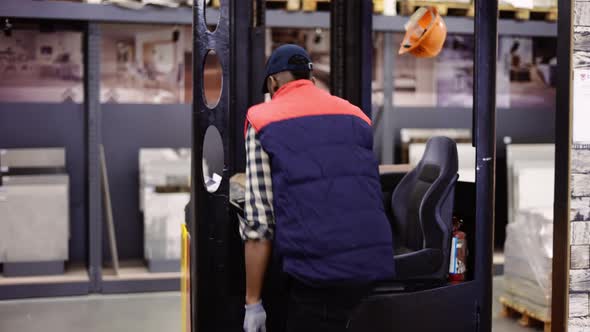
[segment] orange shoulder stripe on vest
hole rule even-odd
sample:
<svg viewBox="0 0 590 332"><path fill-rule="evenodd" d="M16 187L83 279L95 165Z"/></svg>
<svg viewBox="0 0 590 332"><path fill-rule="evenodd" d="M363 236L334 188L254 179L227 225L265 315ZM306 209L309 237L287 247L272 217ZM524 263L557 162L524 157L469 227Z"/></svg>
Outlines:
<svg viewBox="0 0 590 332"><path fill-rule="evenodd" d="M283 102L275 104L271 102L253 107L248 111L245 127L245 132L247 131L248 123L252 125L257 132L261 130L268 125L272 123L281 121L309 116L336 115L349 115L357 117L371 125L371 120L357 107L343 100L335 99L336 102L332 105L312 105L304 100L299 103L287 103Z"/></svg>

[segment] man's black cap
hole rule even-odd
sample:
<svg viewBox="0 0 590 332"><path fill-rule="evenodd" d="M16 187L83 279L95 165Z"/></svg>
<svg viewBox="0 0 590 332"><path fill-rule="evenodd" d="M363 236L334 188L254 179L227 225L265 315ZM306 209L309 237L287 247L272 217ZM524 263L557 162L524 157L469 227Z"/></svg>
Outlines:
<svg viewBox="0 0 590 332"><path fill-rule="evenodd" d="M266 71L265 78L263 82L262 93L269 93L266 82L269 76L286 71L313 71L313 66L309 54L302 47L292 44L285 44L274 50L266 64Z"/></svg>

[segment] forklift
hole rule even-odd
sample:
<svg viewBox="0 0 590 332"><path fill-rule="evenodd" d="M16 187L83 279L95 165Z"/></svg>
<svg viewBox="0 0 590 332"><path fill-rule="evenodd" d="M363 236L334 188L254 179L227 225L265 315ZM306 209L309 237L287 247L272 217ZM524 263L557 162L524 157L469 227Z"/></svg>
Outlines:
<svg viewBox="0 0 590 332"><path fill-rule="evenodd" d="M238 214L242 213L243 201L233 196L230 179L245 170L244 125L247 108L265 100L259 89L263 79L265 56L265 1L221 0L219 23L213 31L208 27L206 1L195 1L193 29L194 54L193 153L191 201L187 207L187 227L185 231L183 254L186 272L182 279L184 331L192 332L242 331L244 312L245 282L244 251L238 228ZM349 330L354 332L429 331L491 331L492 311L492 273L495 179L495 137L497 25L498 2L475 0L475 61L473 127L473 145L476 149L476 183L463 182L450 172L452 188L447 189L436 208L464 221L464 231L469 236L467 270L463 281L448 281L451 232L443 227L433 248L414 248L416 252L427 249L438 250L439 258L434 260L407 257L401 254L391 258L399 270L395 280L380 282L364 300L351 319ZM331 92L358 106L371 118L372 28L372 0L331 0ZM282 332L286 319L285 307L286 283L278 262L273 261L267 273L263 297L267 314L267 332ZM382 167L381 174L384 202L394 224L396 207L404 209L400 186L408 185L417 170L404 171L394 168ZM214 106L207 102L204 90L203 66L210 51L215 51L223 68L221 97ZM218 160L216 170L203 166L202 159ZM439 157L453 165L453 149Z"/></svg>

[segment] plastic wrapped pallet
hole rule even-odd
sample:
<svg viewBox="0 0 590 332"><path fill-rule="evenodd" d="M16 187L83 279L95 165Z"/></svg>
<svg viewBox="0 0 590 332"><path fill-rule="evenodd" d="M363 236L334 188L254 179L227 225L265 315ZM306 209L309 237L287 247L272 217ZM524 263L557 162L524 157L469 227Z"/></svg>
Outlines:
<svg viewBox="0 0 590 332"><path fill-rule="evenodd" d="M551 293L552 265L553 251L553 214L552 209L521 210L517 213L516 220L507 226L507 237L505 245L505 292L504 297L517 304L542 317L550 319Z"/></svg>

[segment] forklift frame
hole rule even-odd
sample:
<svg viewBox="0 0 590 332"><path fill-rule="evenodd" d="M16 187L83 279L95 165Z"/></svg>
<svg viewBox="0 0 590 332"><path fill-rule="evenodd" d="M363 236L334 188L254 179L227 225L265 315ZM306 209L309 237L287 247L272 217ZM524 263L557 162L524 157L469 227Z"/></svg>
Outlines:
<svg viewBox="0 0 590 332"><path fill-rule="evenodd" d="M205 1L195 1L193 31L194 48L193 157L191 202L189 208L189 230L192 239L190 251L192 331L240 331L245 287L243 276L243 246L238 234L237 218L229 202L229 178L245 169L244 137L244 119L248 107L264 100L260 88L263 79L265 32L264 20L265 0L220 0L220 21L214 33L208 30L205 19ZM473 326L475 331L491 331L492 309L492 261L493 255L496 154L496 68L498 25L498 1L475 0L475 62L473 124L473 145L476 149L476 175L474 213L475 241L474 268L472 280L456 287L463 298L463 307L473 308L473 316L465 313L465 326ZM331 0L331 88L333 94L345 98L362 108L371 117L371 76L372 58L372 0ZM202 173L203 143L205 132L210 126L216 127L222 135L225 164L221 186L212 194L205 189ZM554 290L553 331L562 331L568 306L563 291L567 284L567 252L562 242L556 245L556 258L554 262ZM203 69L205 57L211 49L217 52L223 68L223 82L221 98L216 107L208 107L204 99ZM565 113L556 112L557 149L556 180L563 181L570 158L559 158L566 155L564 137L570 133L560 128L566 121ZM556 227L555 238L567 238L569 223L563 217L567 210L566 188L556 183ZM454 292L448 287L432 294L424 293L419 295L422 299L435 296L451 299ZM558 89L558 103L569 97L569 84L565 83L566 75L560 75L560 83L568 89ZM559 21L559 32L571 36L571 15ZM559 62L562 69L570 62L560 38ZM376 307L374 315L387 315L391 308L382 303ZM571 1L559 1L560 13L571 11ZM412 294L404 294L398 298L407 301ZM391 319L391 328L401 328ZM440 318L445 313L440 313L434 318ZM374 326L382 330L389 327Z"/></svg>

